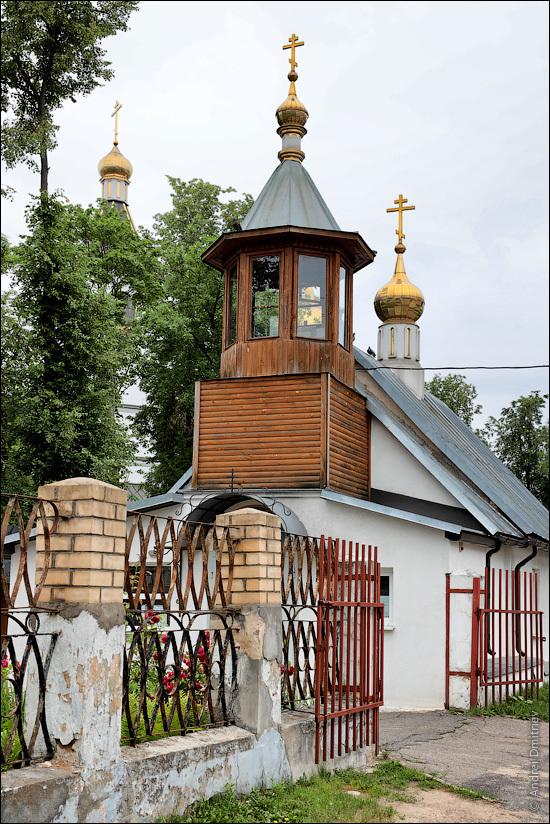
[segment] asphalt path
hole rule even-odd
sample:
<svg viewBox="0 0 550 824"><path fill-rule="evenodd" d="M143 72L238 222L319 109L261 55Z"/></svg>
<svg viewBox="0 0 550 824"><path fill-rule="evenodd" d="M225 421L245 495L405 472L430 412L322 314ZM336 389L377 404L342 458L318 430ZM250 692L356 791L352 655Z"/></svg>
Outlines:
<svg viewBox="0 0 550 824"><path fill-rule="evenodd" d="M434 774L445 782L479 791L486 795L500 799L504 808L521 815L521 822L548 822L549 800L548 723L536 720L526 720L497 716L471 716L440 711L420 712L391 712L380 712L380 752L386 751L406 765Z"/></svg>

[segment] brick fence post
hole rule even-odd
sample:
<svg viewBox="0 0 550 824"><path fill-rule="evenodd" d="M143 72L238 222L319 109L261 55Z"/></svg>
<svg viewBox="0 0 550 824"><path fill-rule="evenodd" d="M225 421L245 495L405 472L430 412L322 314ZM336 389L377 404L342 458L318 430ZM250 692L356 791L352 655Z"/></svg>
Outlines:
<svg viewBox="0 0 550 824"><path fill-rule="evenodd" d="M49 671L46 692L46 709L50 733L57 743L56 760L84 769L104 769L120 758L123 653L125 640L125 612L123 600L127 492L109 484L88 478L75 478L39 487L38 496L56 501L61 518L56 531L51 537L51 561L38 606L55 609L51 614L40 613L41 631L60 633ZM44 548L40 525L37 531L36 580L43 574ZM31 706L37 702L37 673L30 671L26 697Z"/></svg>
<svg viewBox="0 0 550 824"><path fill-rule="evenodd" d="M233 704L234 719L236 724L258 735L281 724L281 675L282 637L281 582L281 518L273 514L246 508L236 512L217 515L216 526L231 527L231 535L236 539L231 604L239 607L236 641L239 651L236 695Z"/></svg>

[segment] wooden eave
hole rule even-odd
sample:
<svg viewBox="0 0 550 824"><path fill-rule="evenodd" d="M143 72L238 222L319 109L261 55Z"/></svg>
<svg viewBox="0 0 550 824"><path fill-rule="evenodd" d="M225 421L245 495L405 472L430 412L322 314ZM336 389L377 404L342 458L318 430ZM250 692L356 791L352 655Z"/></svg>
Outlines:
<svg viewBox="0 0 550 824"><path fill-rule="evenodd" d="M266 239L271 238L278 243L285 239L292 240L302 238L316 238L333 241L344 248L355 273L374 261L375 253L366 243L358 233L306 228L294 226L280 226L261 229L255 229L224 233L201 256L202 261L221 271L225 269L226 261L234 255L241 243L255 239Z"/></svg>

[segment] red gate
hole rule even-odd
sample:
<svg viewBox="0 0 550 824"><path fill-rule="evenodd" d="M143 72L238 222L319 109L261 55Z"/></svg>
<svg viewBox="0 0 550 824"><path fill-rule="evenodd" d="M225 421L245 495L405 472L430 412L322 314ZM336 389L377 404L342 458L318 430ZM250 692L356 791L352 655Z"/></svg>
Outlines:
<svg viewBox="0 0 550 824"><path fill-rule="evenodd" d="M485 590L482 598L480 588L474 585L473 604L477 627L473 625L472 646L477 649L477 675L480 687L484 692L484 703L501 703L522 690L530 691L531 697L543 679L543 637L542 612L538 608L538 586L537 573L485 569Z"/></svg>
<svg viewBox="0 0 550 824"><path fill-rule="evenodd" d="M448 574L447 586L446 707L449 707L449 677L455 675L470 676L470 707L475 708L481 702L485 705L506 702L509 697L526 690L531 696L538 695L539 684L543 683L543 635L542 612L538 607L538 586L537 573L489 569L485 568L485 586L481 587L481 578L474 578L472 589L451 589ZM469 672L450 672L449 661L449 646L450 596L459 593L472 593L471 663Z"/></svg>
<svg viewBox="0 0 550 824"><path fill-rule="evenodd" d="M379 708L383 703L383 631L384 607L380 600L380 565L377 559L377 550L349 542L322 538L319 553L319 596L317 616L317 643L315 677L316 763L320 762L322 738L322 760L373 744L378 752L379 728Z"/></svg>

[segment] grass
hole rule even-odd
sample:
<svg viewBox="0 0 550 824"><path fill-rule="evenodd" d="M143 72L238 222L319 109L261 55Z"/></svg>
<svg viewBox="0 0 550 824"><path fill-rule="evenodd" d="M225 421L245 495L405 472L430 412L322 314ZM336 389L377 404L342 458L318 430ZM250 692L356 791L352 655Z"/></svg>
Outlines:
<svg viewBox="0 0 550 824"><path fill-rule="evenodd" d="M480 716L510 716L525 720L530 720L535 713L541 721L549 722L549 703L550 693L548 681L539 688L539 696L531 698L527 691L523 690L520 694L513 696L509 696L508 702L504 702L500 704L492 704L487 707L479 707L468 710L465 714Z"/></svg>
<svg viewBox="0 0 550 824"><path fill-rule="evenodd" d="M340 822L393 822L397 813L388 802L395 801L415 802L415 798L407 791L411 783L423 790L444 787L450 791L471 799L483 798L481 793L458 787L449 787L434 777L403 765L398 761L386 759L378 763L370 773L347 769L330 774L325 771L309 779L302 779L294 784L284 783L254 791L248 795L240 797L236 795L232 786L228 786L223 793L193 805L186 815L158 819L159 822L192 824L226 822L269 822L273 824L293 824L297 822L316 822L330 824ZM358 796L349 794L350 790L362 793Z"/></svg>

